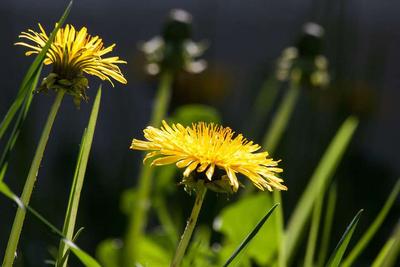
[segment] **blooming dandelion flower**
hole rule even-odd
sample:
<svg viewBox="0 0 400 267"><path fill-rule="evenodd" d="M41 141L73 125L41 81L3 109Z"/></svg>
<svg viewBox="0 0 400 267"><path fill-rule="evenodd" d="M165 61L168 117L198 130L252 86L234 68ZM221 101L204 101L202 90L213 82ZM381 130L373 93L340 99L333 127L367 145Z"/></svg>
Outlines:
<svg viewBox="0 0 400 267"><path fill-rule="evenodd" d="M186 186L194 172L203 173L203 178L198 178L198 175L194 175L196 179L204 179L205 185L212 189L220 188L216 191L234 192L238 191L239 183L237 176L238 173L245 176L257 187L262 190L267 189L272 192L273 188L280 190L287 190L287 187L281 184L283 180L277 177L277 173L282 172L282 169L277 167L278 162L268 157L268 152L255 152L261 149L259 145L247 140L240 134L236 135L230 128L202 122L194 124L190 127L185 127L180 124L173 124L170 127L164 120L161 128L156 128L149 126L144 130L144 136L148 141L133 139L131 149L149 151L144 160L156 157L151 164L156 166L176 163L177 168L185 168L183 175L184 177L183 182ZM226 190L229 186L230 190Z"/></svg>
<svg viewBox="0 0 400 267"><path fill-rule="evenodd" d="M103 80L107 80L114 86L111 78L123 84L127 83L120 69L116 64L125 64L127 61L120 60L119 57L103 57L112 51L116 44L105 47L101 38L97 36L92 36L88 34L86 26L77 31L72 25L67 25L63 28L59 29L52 44L49 49L44 60L44 65L53 65L53 72L42 82L41 90L47 90L51 89L56 90L63 89L74 97L75 102L79 104L80 100L87 98L85 92L88 87L88 82L83 73L96 76ZM26 32L22 32L18 38L26 39L34 43L18 42L15 44L30 48L25 54L27 56L40 53L49 38L42 26L39 22L39 32L30 29Z"/></svg>

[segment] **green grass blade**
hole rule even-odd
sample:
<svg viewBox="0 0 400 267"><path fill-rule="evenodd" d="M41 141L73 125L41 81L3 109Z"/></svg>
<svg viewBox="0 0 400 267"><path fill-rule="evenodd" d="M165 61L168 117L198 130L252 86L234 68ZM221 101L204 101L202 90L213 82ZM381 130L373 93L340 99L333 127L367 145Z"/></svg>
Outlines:
<svg viewBox="0 0 400 267"><path fill-rule="evenodd" d="M400 178L395 185L393 189L385 203L383 207L374 221L353 249L349 254L347 258L343 261L342 266L345 267L351 266L352 264L362 252L376 233L382 224L388 213L398 196L400 192Z"/></svg>
<svg viewBox="0 0 400 267"><path fill-rule="evenodd" d="M340 264L343 256L349 243L352 236L357 225L363 210L361 209L356 215L348 226L345 232L341 238L330 258L327 264L328 267L338 267Z"/></svg>
<svg viewBox="0 0 400 267"><path fill-rule="evenodd" d="M22 107L20 110L12 131L4 149L2 155L0 159L0 165L1 171L0 180L1 182L6 171L8 164L8 158L17 140L22 126L24 122L29 111L33 95L32 93L28 93L25 99ZM29 92L35 91L41 72L42 67L40 67L34 77L32 81L29 85Z"/></svg>
<svg viewBox="0 0 400 267"><path fill-rule="evenodd" d="M261 228L265 223L271 215L272 213L279 204L280 203L276 203L268 212L258 223L250 233L243 241L238 247L232 254L222 267L227 267L235 258L247 245L256 235Z"/></svg>
<svg viewBox="0 0 400 267"><path fill-rule="evenodd" d="M395 265L397 258L400 254L400 223L398 223L393 233L389 238L379 253L377 257L374 261L372 265L372 267L392 267Z"/></svg>
<svg viewBox="0 0 400 267"><path fill-rule="evenodd" d="M333 184L329 190L325 216L320 248L319 251L319 255L317 265L319 267L323 267L326 259L329 247L329 243L330 239L333 220L336 203L337 195L337 191L336 184Z"/></svg>
<svg viewBox="0 0 400 267"><path fill-rule="evenodd" d="M87 129L84 132L76 166L75 172L72 185L67 209L63 229L63 233L66 237L69 240L73 239L74 231L76 220L79 204L80 197L83 186L87 165L92 143L98 115L100 105L101 95L101 86L100 86L97 93L92 109ZM67 266L68 257L64 257L67 251L67 249L62 241L59 248L59 254L56 266ZM62 261L63 257L66 261Z"/></svg>
<svg viewBox="0 0 400 267"><path fill-rule="evenodd" d="M44 59L49 48L55 37L58 30L62 26L66 19L71 9L73 1L71 1L65 10L51 34L50 33L49 39L46 44L42 49L28 69L28 70L22 82L17 94L16 98L7 112L3 120L0 124L0 141L14 117L17 111L18 111L27 95L31 91L27 90L31 87L29 85L34 78L35 74L41 66Z"/></svg>
<svg viewBox="0 0 400 267"><path fill-rule="evenodd" d="M319 195L324 195L326 188L348 145L358 124L358 120L354 117L351 116L344 122L338 131L325 152L301 197L289 221L287 229L284 236L285 256L286 262L291 260L305 226L311 214L312 208Z"/></svg>
<svg viewBox="0 0 400 267"><path fill-rule="evenodd" d="M26 210L36 217L40 221L54 233L58 235L70 248L71 250L86 267L100 267L100 265L97 261L84 251L79 248L75 243L67 239L60 230L59 230L39 213L28 205L24 205L22 201L13 193L5 183L0 181L0 192L11 200L15 202L20 208Z"/></svg>
<svg viewBox="0 0 400 267"><path fill-rule="evenodd" d="M310 230L308 240L305 258L304 263L304 267L313 267L314 265L314 257L318 234L320 222L321 213L323 202L323 195L320 195L315 202L312 217Z"/></svg>

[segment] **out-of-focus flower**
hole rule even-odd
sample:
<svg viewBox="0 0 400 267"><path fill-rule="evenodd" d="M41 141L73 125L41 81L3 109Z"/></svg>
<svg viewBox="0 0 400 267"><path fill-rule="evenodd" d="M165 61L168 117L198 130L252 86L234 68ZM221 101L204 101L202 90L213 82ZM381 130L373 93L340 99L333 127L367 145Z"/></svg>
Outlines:
<svg viewBox="0 0 400 267"><path fill-rule="evenodd" d="M261 147L251 141L246 140L241 134L236 135L230 128L201 122L192 125L192 127L185 127L180 124L173 124L170 126L164 120L162 128L156 128L149 126L144 130L144 136L148 141L133 139L131 149L149 151L144 160L155 157L151 164L157 166L175 163L178 168L185 168L182 182L187 188L191 189L197 182L200 179L204 180L204 184L213 191L232 193L237 191L239 187L239 182L236 174L238 173L247 177L257 187L262 190L267 189L272 192L273 188L280 190L287 190L287 187L281 184L283 180L277 177L277 173L283 172L281 168L277 167L278 162L268 157L268 152L257 152Z"/></svg>
<svg viewBox="0 0 400 267"><path fill-rule="evenodd" d="M126 84L127 82L120 69L116 64L126 63L126 61L120 60L119 57L103 57L112 51L116 44L105 47L101 38L97 36L90 36L87 32L87 28L83 27L78 31L71 25L67 25L63 28L59 29L52 44L49 49L44 60L44 65L53 65L53 71L43 81L40 90L58 90L62 89L74 97L74 102L78 105L82 99L87 100L86 91L88 87L88 81L84 73L96 76L103 80L107 80L114 86L110 77L121 83ZM22 32L19 37L33 42L33 45L22 41L15 44L30 48L24 55L38 54L42 50L49 38L42 26L39 23L39 32L30 29L26 32Z"/></svg>
<svg viewBox="0 0 400 267"><path fill-rule="evenodd" d="M326 57L321 54L322 46L322 39L324 32L323 28L318 24L309 22L303 26L303 33L296 47L289 47L283 50L283 51L277 62L276 71L276 78L281 81L298 78L298 73L302 74L300 78L302 83L316 87L325 87L329 84L330 80L328 69L328 61Z"/></svg>
<svg viewBox="0 0 400 267"><path fill-rule="evenodd" d="M206 60L196 59L201 56L207 47L207 43L203 42L197 43L191 40L191 30L192 16L186 11L179 9L173 9L170 13L163 30L162 36L157 36L146 42L140 45L140 49L144 52L147 62L145 68L148 73L152 75L156 75L162 71L166 70L175 72L183 69L184 70L191 73L201 73L207 66Z"/></svg>

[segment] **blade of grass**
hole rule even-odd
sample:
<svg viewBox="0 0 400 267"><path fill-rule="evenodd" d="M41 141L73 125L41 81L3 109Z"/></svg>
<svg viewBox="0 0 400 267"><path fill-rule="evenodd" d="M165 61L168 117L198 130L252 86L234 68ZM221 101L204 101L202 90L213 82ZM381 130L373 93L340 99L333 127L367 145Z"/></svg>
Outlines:
<svg viewBox="0 0 400 267"><path fill-rule="evenodd" d="M17 94L16 98L7 112L3 120L0 124L0 140L1 140L9 125L22 104L27 95L31 92L28 89L31 87L29 85L34 78L35 74L42 65L44 59L48 50L52 43L56 35L58 30L63 24L68 16L72 6L73 1L70 2L64 11L63 14L57 23L54 29L50 35L48 40L45 45L30 66L22 82Z"/></svg>
<svg viewBox="0 0 400 267"><path fill-rule="evenodd" d="M310 216L313 205L318 196L324 194L327 186L343 155L349 143L358 124L358 120L354 117L350 116L342 125L326 150L300 199L295 209L290 218L287 229L284 235L283 245L285 246L285 265L290 265L289 263L292 258L295 249L299 241L301 234L304 230L306 223Z"/></svg>
<svg viewBox="0 0 400 267"><path fill-rule="evenodd" d="M67 208L63 229L63 233L69 241L74 238L73 237L76 220L79 204L80 197L83 186L89 155L91 148L99 110L101 97L101 85L100 85L93 105L87 129L84 131L81 144L72 185ZM64 242L60 242L59 251L56 267L63 266L67 266L68 257L64 257L67 251L67 247L66 247ZM62 259L66 259L63 262Z"/></svg>
<svg viewBox="0 0 400 267"><path fill-rule="evenodd" d="M0 181L2 181L4 175L7 169L8 165L8 158L17 140L22 126L25 120L29 110L33 96L33 92L36 88L41 72L42 67L39 68L32 81L29 85L30 90L25 99L22 107L20 110L12 131L4 149L4 150L0 159L0 166L1 170Z"/></svg>
<svg viewBox="0 0 400 267"><path fill-rule="evenodd" d="M64 242L69 246L71 250L86 267L101 267L97 261L84 251L79 248L75 243L65 237L61 231L59 230L39 213L28 205L24 205L22 201L14 194L4 182L0 182L0 192L13 201L18 205L20 209L27 210L29 212L54 233L59 236L62 240Z"/></svg>
<svg viewBox="0 0 400 267"><path fill-rule="evenodd" d="M357 225L363 210L361 209L356 215L348 226L345 232L341 238L330 258L328 261L327 266L330 267L338 267L340 264L343 256L349 243L352 236Z"/></svg>
<svg viewBox="0 0 400 267"><path fill-rule="evenodd" d="M352 265L353 263L362 252L376 233L382 224L388 213L398 196L400 192L400 178L395 185L393 189L385 203L383 207L374 221L356 245L345 259L342 264L343 267L347 267Z"/></svg>
<svg viewBox="0 0 400 267"><path fill-rule="evenodd" d="M227 267L235 258L247 245L257 234L258 232L268 219L271 215L272 213L279 204L280 203L276 203L267 213L257 224L254 228L250 233L243 241L238 247L232 254L222 267Z"/></svg>
<svg viewBox="0 0 400 267"><path fill-rule="evenodd" d="M396 260L400 254L400 223L398 223L393 233L389 238L383 247L374 261L372 265L372 267L392 267L396 264Z"/></svg>
<svg viewBox="0 0 400 267"><path fill-rule="evenodd" d="M144 230L147 223L147 216L150 205L150 192L152 185L152 181L153 169L147 164L143 164L139 174L138 185L138 200L132 212L129 216L128 228L125 237L125 245L123 251L123 260L124 266L130 266L134 262L140 247L140 241L143 235ZM173 80L173 76L171 72L164 72L161 76L155 100L154 107L150 121L150 125L156 127L160 125L167 112L171 96L171 88Z"/></svg>
<svg viewBox="0 0 400 267"><path fill-rule="evenodd" d="M45 125L43 129L41 137L33 159L31 165L24 187L21 197L22 202L25 206L29 204L30 198L34 187L41 162L53 124L62 100L64 95L64 90L59 90L56 97L49 114ZM10 267L13 265L14 257L18 244L24 221L26 212L24 209L18 209L16 214L9 238L3 262L3 267Z"/></svg>
<svg viewBox="0 0 400 267"><path fill-rule="evenodd" d="M335 208L336 204L337 194L336 184L333 184L330 189L328 193L328 197L325 216L323 229L321 243L319 251L319 255L317 265L319 267L323 267L325 262L328 251L331 232L334 215Z"/></svg>
<svg viewBox="0 0 400 267"><path fill-rule="evenodd" d="M315 202L312 217L310 230L309 234L304 263L304 267L313 267L314 265L314 259L315 249L317 244L317 240L320 222L321 213L323 202L323 195L320 195Z"/></svg>

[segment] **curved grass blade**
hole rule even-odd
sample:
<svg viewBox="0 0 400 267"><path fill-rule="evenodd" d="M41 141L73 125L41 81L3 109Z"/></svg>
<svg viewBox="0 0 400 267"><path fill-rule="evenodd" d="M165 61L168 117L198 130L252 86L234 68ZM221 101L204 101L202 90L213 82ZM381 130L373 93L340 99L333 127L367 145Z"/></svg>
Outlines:
<svg viewBox="0 0 400 267"><path fill-rule="evenodd" d="M1 172L0 177L0 181L2 181L8 166L8 158L17 140L22 126L25 120L29 110L33 96L33 93L28 93L25 99L22 107L20 110L12 131L4 149L0 159L0 166ZM36 88L41 73L42 67L40 66L35 75L32 81L29 85L29 92L33 92Z"/></svg>
<svg viewBox="0 0 400 267"><path fill-rule="evenodd" d="M63 229L63 234L69 239L73 238L75 224L78 211L80 197L83 186L87 165L92 143L98 115L100 105L101 95L101 85L100 85L93 105L88 125L83 134L81 145L76 166L72 185L67 208ZM59 248L59 253L56 266L67 266L68 257L64 257L68 249L65 246L65 242L61 242ZM62 261L63 258L66 261Z"/></svg>
<svg viewBox="0 0 400 267"><path fill-rule="evenodd" d="M29 86L34 78L35 74L42 65L42 63L50 46L54 39L58 30L63 24L68 16L72 6L73 1L70 1L63 14L57 23L54 29L50 35L47 42L30 66L26 74L23 79L20 87L17 94L16 98L7 112L3 120L0 124L0 141L14 117L16 113L20 108L26 96L30 93Z"/></svg>
<svg viewBox="0 0 400 267"><path fill-rule="evenodd" d="M253 230L251 232L243 241L239 246L232 254L222 267L227 267L235 258L246 246L256 235L261 228L270 216L275 209L279 204L280 203L276 203L268 212L257 224Z"/></svg>
<svg viewBox="0 0 400 267"><path fill-rule="evenodd" d="M321 214L321 212L323 204L323 199L324 199L323 195L320 195L316 201L314 205L312 217L307 246L305 259L304 262L304 267L313 267L314 265L314 255L317 242L318 233L319 229Z"/></svg>
<svg viewBox="0 0 400 267"><path fill-rule="evenodd" d="M336 204L337 194L337 190L335 182L331 187L328 193L328 197L325 216L320 248L319 251L318 261L316 266L321 267L323 267L325 262L329 246L329 244L334 214Z"/></svg>
<svg viewBox="0 0 400 267"><path fill-rule="evenodd" d="M356 245L343 262L341 266L346 267L351 266L352 264L362 252L376 233L382 224L388 213L398 196L400 192L400 178L395 185L393 189L385 203L383 207L374 221Z"/></svg>
<svg viewBox="0 0 400 267"><path fill-rule="evenodd" d="M302 233L311 214L312 208L318 196L324 194L327 186L343 155L358 125L358 119L350 115L345 121L337 132L335 136L326 150L315 171L301 197L293 213L290 218L287 229L284 235L283 246L285 246L285 254L284 258L288 262L284 265L289 265Z"/></svg>
<svg viewBox="0 0 400 267"><path fill-rule="evenodd" d="M331 267L338 267L340 264L343 256L349 243L352 236L357 225L363 210L361 209L356 215L348 226L345 232L341 238L330 258L326 266Z"/></svg>
<svg viewBox="0 0 400 267"><path fill-rule="evenodd" d="M59 230L39 213L28 205L23 205L23 203L9 188L4 182L0 181L0 192L13 201L17 204L20 208L25 209L33 215L53 232L57 235L69 246L71 250L86 267L100 267L100 264L93 258L88 254L82 250L72 241L67 239L60 230Z"/></svg>
<svg viewBox="0 0 400 267"><path fill-rule="evenodd" d="M377 257L374 261L372 265L372 267L391 267L395 266L396 260L397 258L400 254L400 222L399 222L396 227L393 233L389 238L379 253Z"/></svg>

